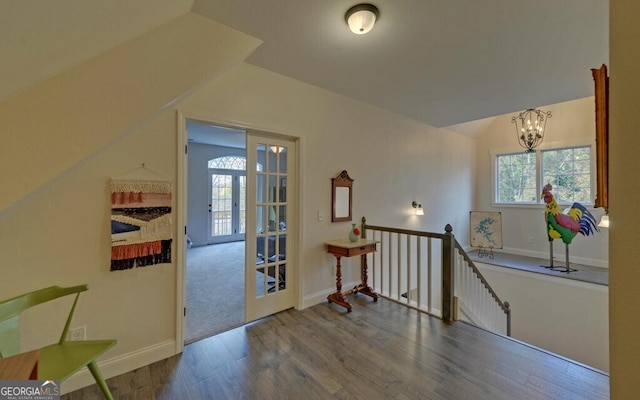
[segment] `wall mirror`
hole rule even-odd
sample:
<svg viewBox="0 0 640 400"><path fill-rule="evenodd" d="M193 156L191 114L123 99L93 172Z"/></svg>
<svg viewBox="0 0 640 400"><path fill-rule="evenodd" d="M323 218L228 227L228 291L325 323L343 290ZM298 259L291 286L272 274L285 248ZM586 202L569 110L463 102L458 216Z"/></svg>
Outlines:
<svg viewBox="0 0 640 400"><path fill-rule="evenodd" d="M332 222L352 221L352 193L353 179L350 178L346 170L343 170L336 178L332 178Z"/></svg>

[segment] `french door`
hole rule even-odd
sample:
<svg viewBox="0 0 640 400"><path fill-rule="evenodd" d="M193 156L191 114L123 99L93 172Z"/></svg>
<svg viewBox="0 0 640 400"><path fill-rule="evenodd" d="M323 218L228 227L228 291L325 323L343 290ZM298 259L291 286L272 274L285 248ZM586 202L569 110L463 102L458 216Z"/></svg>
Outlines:
<svg viewBox="0 0 640 400"><path fill-rule="evenodd" d="M212 169L209 169L209 217L208 221L209 231L209 244L233 241L244 240L246 231L246 176L245 171Z"/></svg>
<svg viewBox="0 0 640 400"><path fill-rule="evenodd" d="M245 277L246 323L294 306L294 280L297 270L295 259L297 224L295 220L297 178L296 173L296 142L287 140L262 137L255 133L247 132L247 169L254 168L254 173L248 173L247 192L247 209L252 211L247 213L246 272Z"/></svg>

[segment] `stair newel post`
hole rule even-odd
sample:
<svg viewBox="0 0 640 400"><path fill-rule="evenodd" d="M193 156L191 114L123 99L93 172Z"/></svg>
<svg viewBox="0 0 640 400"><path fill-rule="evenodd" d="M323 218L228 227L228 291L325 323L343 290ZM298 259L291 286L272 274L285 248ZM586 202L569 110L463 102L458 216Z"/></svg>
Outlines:
<svg viewBox="0 0 640 400"><path fill-rule="evenodd" d="M442 266L443 270L442 285L442 319L447 322L453 322L454 314L454 282L455 238L452 232L452 228L450 224L446 224L444 237L442 240Z"/></svg>

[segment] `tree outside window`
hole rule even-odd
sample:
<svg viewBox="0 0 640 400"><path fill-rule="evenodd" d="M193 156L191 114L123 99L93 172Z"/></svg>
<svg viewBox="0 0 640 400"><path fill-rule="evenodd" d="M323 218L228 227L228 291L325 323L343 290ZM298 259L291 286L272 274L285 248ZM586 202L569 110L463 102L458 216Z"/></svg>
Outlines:
<svg viewBox="0 0 640 400"><path fill-rule="evenodd" d="M591 151L591 146L581 146L566 148L545 150L535 153L520 153L496 155L496 202L510 204L537 204L542 202L540 195L541 189L546 183L550 183L553 187L554 194L559 203L568 203L579 202L585 204L592 204Z"/></svg>

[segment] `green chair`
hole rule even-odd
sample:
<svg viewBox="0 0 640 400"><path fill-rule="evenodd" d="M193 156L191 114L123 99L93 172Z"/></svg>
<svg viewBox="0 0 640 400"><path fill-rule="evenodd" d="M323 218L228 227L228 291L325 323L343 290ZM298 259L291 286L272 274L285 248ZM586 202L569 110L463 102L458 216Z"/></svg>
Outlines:
<svg viewBox="0 0 640 400"><path fill-rule="evenodd" d="M64 381L86 365L107 399L114 399L95 361L102 354L115 345L116 340L94 340L68 341L67 338L72 318L80 293L88 290L88 285L80 285L72 287L64 288L54 286L38 290L9 299L0 302L0 358L19 354L18 319L21 312L31 307L65 296L75 294L75 298L58 343L41 348L38 364L38 379Z"/></svg>

